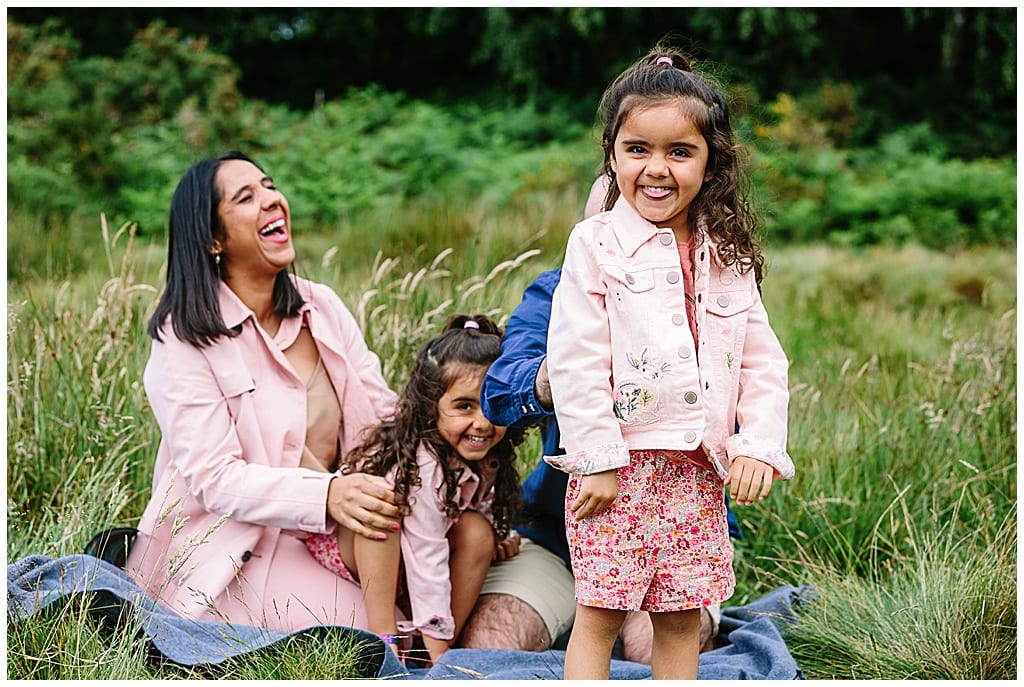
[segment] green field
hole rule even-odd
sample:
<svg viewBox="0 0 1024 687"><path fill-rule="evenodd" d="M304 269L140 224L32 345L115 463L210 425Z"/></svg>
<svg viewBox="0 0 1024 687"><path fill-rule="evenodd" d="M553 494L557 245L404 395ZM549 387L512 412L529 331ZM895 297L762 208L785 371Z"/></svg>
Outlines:
<svg viewBox="0 0 1024 687"><path fill-rule="evenodd" d="M803 608L787 640L807 678L1011 679L1016 677L1016 255L1005 248L972 247L951 254L918 247L847 249L819 245L777 246L768 243L764 297L774 326L792 362L789 448L798 469L794 481L779 484L765 502L737 510L745 536L736 546L737 593L730 603L745 604L779 585L814 585L820 598ZM106 227L99 218L33 263L34 278L8 282L8 475L7 561L34 554L56 557L79 552L93 533L113 524L134 524L147 499L158 435L140 380L149 349L143 328L162 282L164 245L132 237L127 227ZM454 311L487 312L504 319L536 273L559 264L563 242L582 203L581 191L550 195L521 206L392 211L326 232L297 236L299 274L333 285L361 320L369 345L381 355L386 377L396 389L404 379L414 348ZM204 675L146 661L129 631L108 637L72 602L23 622L8 622L8 677L16 679L81 679L199 677ZM346 649L318 639L224 667L213 675L231 678L337 678L348 664ZM44 231L26 219L9 215L9 259ZM378 247L365 237L387 234L403 224L416 227L417 244ZM540 443L532 433L519 456L525 471L536 461ZM91 266L68 270L69 252Z"/></svg>

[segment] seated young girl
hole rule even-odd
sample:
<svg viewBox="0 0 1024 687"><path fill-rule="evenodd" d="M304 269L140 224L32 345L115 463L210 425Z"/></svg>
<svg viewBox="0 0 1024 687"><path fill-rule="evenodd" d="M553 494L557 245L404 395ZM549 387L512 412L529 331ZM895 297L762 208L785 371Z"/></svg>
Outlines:
<svg viewBox="0 0 1024 687"><path fill-rule="evenodd" d="M394 485L396 502L404 514L400 533L375 542L339 526L336 535L310 535L306 546L324 566L362 586L369 630L380 634L398 654L397 634L420 635L432 663L453 645L477 599L490 563L517 554L516 537L509 532L520 499L514 447L523 439L523 431L493 425L480 411L480 387L489 366L500 354L502 330L485 315L455 315L440 334L421 347L393 416L375 427L361 444L346 455L341 469L385 476ZM395 619L396 596L400 605L408 608L409 621Z"/></svg>

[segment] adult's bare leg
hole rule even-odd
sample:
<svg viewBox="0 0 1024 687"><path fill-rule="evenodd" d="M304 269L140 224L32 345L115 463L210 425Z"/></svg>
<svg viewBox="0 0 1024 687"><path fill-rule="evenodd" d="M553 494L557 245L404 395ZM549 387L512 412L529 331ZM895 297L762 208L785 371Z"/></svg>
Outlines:
<svg viewBox="0 0 1024 687"><path fill-rule="evenodd" d="M512 595L494 593L481 595L474 610L463 629L458 645L467 648L489 648L528 651L544 651L550 648L553 641L542 617L526 602Z"/></svg>

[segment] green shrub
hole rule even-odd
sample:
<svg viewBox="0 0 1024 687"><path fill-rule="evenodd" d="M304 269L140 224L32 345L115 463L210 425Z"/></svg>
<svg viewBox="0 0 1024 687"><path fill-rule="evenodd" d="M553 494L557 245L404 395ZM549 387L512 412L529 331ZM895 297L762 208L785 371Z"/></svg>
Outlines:
<svg viewBox="0 0 1024 687"><path fill-rule="evenodd" d="M172 189L192 160L236 148L252 154L276 178L292 204L297 228L339 230L372 215L410 204L422 209L456 200L463 205L506 206L588 187L603 157L589 122L580 119L579 108L558 100L497 106L467 101L438 105L368 85L303 112L243 99L237 90L238 70L227 58L157 22L140 32L119 58L80 56L78 44L54 22L32 28L8 22L8 213L37 217L38 226L70 226L103 213L116 225L133 221L144 236L163 233ZM737 117L737 129L750 145L755 199L767 235L774 243L828 241L851 247L909 242L944 249L987 243L1010 245L1016 241L1016 161L952 158L945 142L924 124L881 135L870 147L858 131L870 120L849 84L828 84L801 98L783 94L763 109L752 93ZM35 246L16 242L13 260L64 244L69 238L55 235ZM390 238L416 233L416 218L387 232ZM15 279L26 271L15 265Z"/></svg>
<svg viewBox="0 0 1024 687"><path fill-rule="evenodd" d="M788 147L769 140L758 140L752 173L759 202L764 211L766 233L775 240L800 242L826 240L853 247L883 243L900 245L911 242L939 249L955 249L978 244L1016 244L1016 164L1014 160L977 159L969 161L946 157L941 143L924 127L911 127L883 136L875 147L843 151L827 147Z"/></svg>
<svg viewBox="0 0 1024 687"><path fill-rule="evenodd" d="M140 221L142 231L159 231L164 223L150 223L155 208L137 204L141 194L121 189L130 188L167 189L166 168L176 167L175 180L184 170L181 161L222 149L239 134L241 97L237 89L238 70L225 58L207 50L204 41L182 40L178 31L156 22L137 34L122 58L80 57L78 44L53 20L35 29L8 22L8 124L9 172L8 203L43 213L109 213L112 217ZM166 207L169 195L160 200ZM32 166L46 171L29 171Z"/></svg>

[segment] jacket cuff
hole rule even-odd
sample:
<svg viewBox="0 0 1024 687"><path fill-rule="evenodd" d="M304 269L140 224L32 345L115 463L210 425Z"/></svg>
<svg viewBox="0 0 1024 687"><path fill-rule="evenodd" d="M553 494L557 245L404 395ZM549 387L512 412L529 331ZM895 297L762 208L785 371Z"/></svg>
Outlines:
<svg viewBox="0 0 1024 687"><path fill-rule="evenodd" d="M588 475L627 466L629 462L629 452L627 444L623 442L607 444L582 450L569 454L554 456L544 456L544 461L553 467L570 474Z"/></svg>
<svg viewBox="0 0 1024 687"><path fill-rule="evenodd" d="M425 623L413 621L399 621L397 626L401 633L412 633L416 632L440 640L452 640L454 637L454 618L450 616L446 617L435 615L430 618L428 622Z"/></svg>
<svg viewBox="0 0 1024 687"><path fill-rule="evenodd" d="M545 409L538 400L535 393L535 381L543 356L519 363L515 370L516 378L524 381L516 385L490 377L486 377L482 391L482 404L484 413L494 424L509 427L526 427L536 424L546 417L554 415L553 411Z"/></svg>
<svg viewBox="0 0 1024 687"><path fill-rule="evenodd" d="M790 456L786 451L750 436L741 433L728 436L726 443L726 452L730 463L738 456L747 456L768 464L776 470L780 478L786 480L790 479L794 476L795 468Z"/></svg>
<svg viewBox="0 0 1024 687"><path fill-rule="evenodd" d="M327 499L330 482L338 473L321 473L311 470L303 470L300 484L306 495L301 501L311 504L319 504L320 507L312 507L308 510L299 513L295 527L298 531L315 534L334 534L337 524L327 513Z"/></svg>

